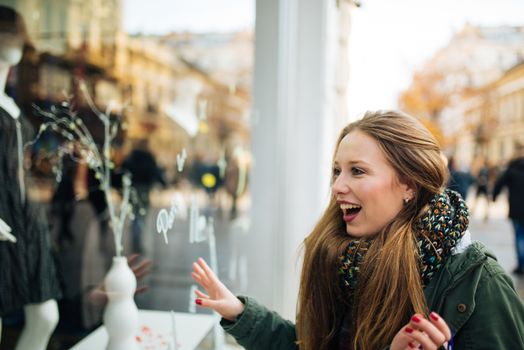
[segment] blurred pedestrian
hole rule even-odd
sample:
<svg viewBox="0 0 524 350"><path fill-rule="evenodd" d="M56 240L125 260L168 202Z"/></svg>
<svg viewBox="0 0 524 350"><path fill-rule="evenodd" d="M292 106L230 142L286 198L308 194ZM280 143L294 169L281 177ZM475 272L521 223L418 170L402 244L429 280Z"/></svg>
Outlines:
<svg viewBox="0 0 524 350"><path fill-rule="evenodd" d="M134 219L132 223L132 250L136 253L142 253L143 249L141 242L141 234L144 229L145 221L148 211L150 202L149 197L152 186L158 183L166 187L166 182L162 171L159 167L152 153L150 152L147 139L141 139L136 143L135 147L123 162L122 167L124 171L128 171L132 177L132 186L135 190L137 203L134 204Z"/></svg>
<svg viewBox="0 0 524 350"><path fill-rule="evenodd" d="M464 200L466 200L470 186L475 182L475 179L469 170L465 168L460 169L457 164L455 157L450 157L448 164L448 168L450 175L448 183L448 188L453 190L457 192L461 195Z"/></svg>
<svg viewBox="0 0 524 350"><path fill-rule="evenodd" d="M75 238L71 229L71 222L75 208L75 204L77 199L75 191L75 179L77 175L77 162L69 155L62 158L62 173L60 181L57 184L51 200L51 218L50 222L53 229L56 233L56 240L59 247L72 243Z"/></svg>
<svg viewBox="0 0 524 350"><path fill-rule="evenodd" d="M500 176L497 180L494 188L493 197L494 202L503 188L507 187L508 191L509 211L509 217L513 224L515 235L515 244L517 255L517 266L513 271L515 274L524 275L524 144L518 144L516 148L516 157L509 163L507 168Z"/></svg>
<svg viewBox="0 0 524 350"><path fill-rule="evenodd" d="M489 218L489 212L490 198L493 180L493 172L490 168L487 160L485 158L482 162L482 164L477 173L475 181L476 188L475 199L472 209L472 211L477 212L478 208L479 200L484 199L485 205L484 215L483 216L484 222L487 222Z"/></svg>

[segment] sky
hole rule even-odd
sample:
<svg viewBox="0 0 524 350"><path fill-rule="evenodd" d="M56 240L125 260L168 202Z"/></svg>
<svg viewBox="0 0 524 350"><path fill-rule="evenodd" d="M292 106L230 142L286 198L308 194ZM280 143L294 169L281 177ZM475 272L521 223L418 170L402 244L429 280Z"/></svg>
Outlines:
<svg viewBox="0 0 524 350"><path fill-rule="evenodd" d="M439 49L446 45L453 34L458 31L468 22L475 25L524 25L524 0L360 0L363 6L354 9L352 16L350 46L350 73L348 107L351 120L366 110L396 108L398 94L409 85L413 71ZM255 0L124 0L124 28L131 33L166 33L174 30L203 32L216 31L230 31L254 27L255 15Z"/></svg>
<svg viewBox="0 0 524 350"><path fill-rule="evenodd" d="M453 34L458 31L468 22L475 25L498 25L507 24L524 26L524 0L394 0L361 0L363 6L355 9L352 15L350 46L349 112L351 119L368 110L396 108L399 93L409 85L413 71L419 67L440 48L446 46Z"/></svg>
<svg viewBox="0 0 524 350"><path fill-rule="evenodd" d="M123 0L124 8L124 27L127 32L132 33L142 32L149 34L163 34L173 31L182 31L205 32L215 31L226 32L240 29L253 28L255 16L255 0L129 0Z"/></svg>

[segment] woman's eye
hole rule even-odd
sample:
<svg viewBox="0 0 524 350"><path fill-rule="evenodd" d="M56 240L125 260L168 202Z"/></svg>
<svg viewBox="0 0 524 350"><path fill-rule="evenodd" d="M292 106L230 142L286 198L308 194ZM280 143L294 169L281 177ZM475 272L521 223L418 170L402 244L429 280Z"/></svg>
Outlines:
<svg viewBox="0 0 524 350"><path fill-rule="evenodd" d="M355 175L360 175L365 173L361 170L361 169L353 167L351 170L352 174Z"/></svg>
<svg viewBox="0 0 524 350"><path fill-rule="evenodd" d="M342 171L338 168L333 168L333 172L332 172L334 177L339 176L341 172Z"/></svg>

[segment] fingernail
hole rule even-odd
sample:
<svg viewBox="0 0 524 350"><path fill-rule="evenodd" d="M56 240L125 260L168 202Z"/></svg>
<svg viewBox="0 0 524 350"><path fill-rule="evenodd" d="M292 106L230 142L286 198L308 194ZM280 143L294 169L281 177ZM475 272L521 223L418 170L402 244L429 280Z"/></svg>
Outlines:
<svg viewBox="0 0 524 350"><path fill-rule="evenodd" d="M438 315L435 312L431 312L430 314L430 318L435 321L438 321L439 319Z"/></svg>
<svg viewBox="0 0 524 350"><path fill-rule="evenodd" d="M406 327L405 329L405 333L406 332L410 334L413 332L413 329L409 327Z"/></svg>
<svg viewBox="0 0 524 350"><path fill-rule="evenodd" d="M421 321L420 317L416 316L415 314L411 319L413 322L418 323Z"/></svg>
<svg viewBox="0 0 524 350"><path fill-rule="evenodd" d="M409 342L408 345L410 348L415 348L415 345L411 342Z"/></svg>
<svg viewBox="0 0 524 350"><path fill-rule="evenodd" d="M198 305L202 305L202 300L197 298L196 300L195 298L195 303Z"/></svg>

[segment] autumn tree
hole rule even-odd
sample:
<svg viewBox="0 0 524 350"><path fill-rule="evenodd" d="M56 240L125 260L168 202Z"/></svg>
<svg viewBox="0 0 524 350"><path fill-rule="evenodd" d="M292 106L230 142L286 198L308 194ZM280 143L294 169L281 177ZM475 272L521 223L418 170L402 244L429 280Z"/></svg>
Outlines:
<svg viewBox="0 0 524 350"><path fill-rule="evenodd" d="M444 145L444 137L439 124L440 117L442 112L450 103L455 90L447 84L446 77L441 71L427 69L425 70L420 70L414 73L410 86L400 94L398 101L399 107L404 111L420 118L423 123L434 135L441 144Z"/></svg>

